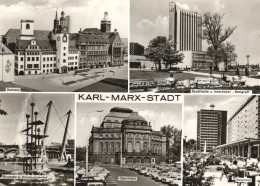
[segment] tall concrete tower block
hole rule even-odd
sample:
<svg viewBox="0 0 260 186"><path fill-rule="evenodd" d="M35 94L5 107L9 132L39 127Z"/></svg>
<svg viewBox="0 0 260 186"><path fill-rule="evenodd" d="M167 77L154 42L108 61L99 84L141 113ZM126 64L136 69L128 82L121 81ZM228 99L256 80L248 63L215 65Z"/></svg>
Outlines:
<svg viewBox="0 0 260 186"><path fill-rule="evenodd" d="M173 2L169 2L169 37L171 40L171 41L175 43L176 41L176 4Z"/></svg>
<svg viewBox="0 0 260 186"><path fill-rule="evenodd" d="M21 20L21 30L20 39L23 40L29 40L34 39L34 21L32 20Z"/></svg>

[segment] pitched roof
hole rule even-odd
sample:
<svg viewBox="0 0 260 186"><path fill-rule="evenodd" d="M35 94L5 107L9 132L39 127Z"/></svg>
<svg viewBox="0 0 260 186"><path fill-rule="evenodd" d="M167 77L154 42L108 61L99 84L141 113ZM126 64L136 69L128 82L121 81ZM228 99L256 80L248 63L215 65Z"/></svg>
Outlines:
<svg viewBox="0 0 260 186"><path fill-rule="evenodd" d="M76 46L76 41L74 40L69 40L69 50L78 50Z"/></svg>
<svg viewBox="0 0 260 186"><path fill-rule="evenodd" d="M9 43L15 42L17 42L15 41L19 39L21 33L20 29L9 29L5 35L3 36L8 38ZM44 30L34 30L34 33L35 39L40 40L49 40L49 36L51 32L52 31Z"/></svg>
<svg viewBox="0 0 260 186"><path fill-rule="evenodd" d="M109 43L112 44L117 36L118 36L120 40L121 40L119 36L118 32L106 32L108 33L104 33L108 38L109 39Z"/></svg>
<svg viewBox="0 0 260 186"><path fill-rule="evenodd" d="M7 47L2 43L0 41L0 54L14 54L7 48L9 47Z"/></svg>
<svg viewBox="0 0 260 186"><path fill-rule="evenodd" d="M36 40L36 45L37 45L41 48L39 49L46 50L55 50L56 48L56 41L50 40ZM31 42L30 40L17 40L16 44L16 48L19 49L23 50L24 49L28 47L29 44L30 46Z"/></svg>
<svg viewBox="0 0 260 186"><path fill-rule="evenodd" d="M70 40L76 40L74 41L78 44L84 43L91 44L108 44L109 42L107 38L103 35L98 35L86 34L78 33L76 34L71 34L70 36Z"/></svg>
<svg viewBox="0 0 260 186"><path fill-rule="evenodd" d="M86 28L81 32L87 34L88 34L88 33L97 35L101 35L103 33L97 28Z"/></svg>

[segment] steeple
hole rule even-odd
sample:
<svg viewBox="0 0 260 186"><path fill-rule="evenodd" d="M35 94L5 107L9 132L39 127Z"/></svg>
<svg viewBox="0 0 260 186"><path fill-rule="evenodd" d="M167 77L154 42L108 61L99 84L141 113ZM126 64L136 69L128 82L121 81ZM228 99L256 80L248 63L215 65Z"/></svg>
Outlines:
<svg viewBox="0 0 260 186"><path fill-rule="evenodd" d="M56 8L56 13L55 20L58 20L57 10Z"/></svg>
<svg viewBox="0 0 260 186"><path fill-rule="evenodd" d="M57 13L57 9L56 11L56 15L54 20L54 24L53 31L54 34L58 31L59 21Z"/></svg>

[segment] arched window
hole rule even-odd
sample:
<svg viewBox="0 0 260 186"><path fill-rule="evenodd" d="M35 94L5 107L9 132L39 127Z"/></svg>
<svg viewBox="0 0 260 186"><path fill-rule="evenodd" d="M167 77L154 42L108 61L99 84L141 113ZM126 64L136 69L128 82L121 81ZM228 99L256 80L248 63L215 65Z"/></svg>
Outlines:
<svg viewBox="0 0 260 186"><path fill-rule="evenodd" d="M119 152L120 150L120 142L117 142L116 152Z"/></svg>
<svg viewBox="0 0 260 186"><path fill-rule="evenodd" d="M132 152L133 150L132 146L132 142L128 142L128 152Z"/></svg>
<svg viewBox="0 0 260 186"><path fill-rule="evenodd" d="M135 151L140 152L140 143L138 142L136 142L135 149Z"/></svg>
<svg viewBox="0 0 260 186"><path fill-rule="evenodd" d="M30 28L30 24L27 23L26 25L26 29L29 30Z"/></svg>
<svg viewBox="0 0 260 186"><path fill-rule="evenodd" d="M106 142L105 145L105 152L108 152L108 142Z"/></svg>
<svg viewBox="0 0 260 186"><path fill-rule="evenodd" d="M148 152L148 143L146 142L144 142L143 147L144 152Z"/></svg>
<svg viewBox="0 0 260 186"><path fill-rule="evenodd" d="M103 143L101 142L100 141L99 152L103 152Z"/></svg>
<svg viewBox="0 0 260 186"><path fill-rule="evenodd" d="M111 142L111 152L114 153L114 144L115 143Z"/></svg>

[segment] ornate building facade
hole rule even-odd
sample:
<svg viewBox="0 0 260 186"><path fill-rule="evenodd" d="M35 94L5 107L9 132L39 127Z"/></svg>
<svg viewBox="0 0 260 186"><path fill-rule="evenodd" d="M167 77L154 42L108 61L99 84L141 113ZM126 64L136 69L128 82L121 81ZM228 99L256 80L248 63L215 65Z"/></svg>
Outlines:
<svg viewBox="0 0 260 186"><path fill-rule="evenodd" d="M133 112L133 110L126 108L115 107L110 110L110 113L106 115L103 121L99 127L92 127L92 134L89 140L89 148L90 160L93 162L97 162L115 164L119 164L120 162L121 152L122 154L123 162L128 163L159 163L165 159L166 153L166 136L159 131L153 131L149 121L148 123L142 116L140 116L137 112Z"/></svg>
<svg viewBox="0 0 260 186"><path fill-rule="evenodd" d="M19 75L32 74L53 73L51 72L62 73L66 73L69 71L85 68L95 68L111 66L118 66L123 65L123 46L119 34L115 28L115 32L111 32L111 22L108 18L108 14L106 11L103 19L101 21L101 28L86 29L82 32L74 33L70 33L70 17L65 15L64 11L61 12L61 16L59 19L57 12L53 23L53 28L51 31L39 30L34 30L34 20L21 20L21 29L9 29L2 39L4 44L15 54L15 74Z"/></svg>

